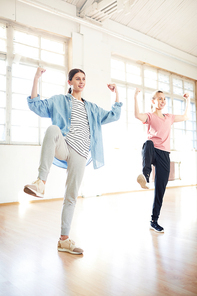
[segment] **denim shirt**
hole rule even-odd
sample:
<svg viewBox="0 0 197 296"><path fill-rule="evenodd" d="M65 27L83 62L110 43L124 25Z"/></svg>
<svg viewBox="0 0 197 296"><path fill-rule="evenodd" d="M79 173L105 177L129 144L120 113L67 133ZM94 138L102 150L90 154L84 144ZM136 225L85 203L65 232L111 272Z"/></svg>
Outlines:
<svg viewBox="0 0 197 296"><path fill-rule="evenodd" d="M84 100L88 118L90 129L90 135L91 139L90 150L94 169L101 168L104 164L104 155L103 151L102 130L101 125L116 121L120 118L121 110L122 103L115 102L115 103L112 107L111 111L107 111L99 107L95 104ZM69 132L71 123L71 116L72 106L71 93L66 95L56 95L44 100L40 100L40 95L32 99L31 99L30 95L27 99L29 108L38 115L42 117L52 118L51 119L53 125L57 125L60 129L63 136L65 137L68 132ZM65 161L61 161L55 158L53 163L61 167L67 168L67 164Z"/></svg>

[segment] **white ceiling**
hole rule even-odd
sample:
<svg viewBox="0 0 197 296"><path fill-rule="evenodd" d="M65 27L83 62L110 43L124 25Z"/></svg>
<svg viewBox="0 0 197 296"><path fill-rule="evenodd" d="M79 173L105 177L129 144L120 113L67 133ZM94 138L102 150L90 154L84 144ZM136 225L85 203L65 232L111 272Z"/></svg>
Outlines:
<svg viewBox="0 0 197 296"><path fill-rule="evenodd" d="M116 0L111 0L111 2L118 2L123 10L117 11L117 10L107 17L116 22L129 27L133 29L165 43L185 52L197 57L197 0L122 0L124 1ZM87 8L86 15L92 19L96 19L92 9L96 7L94 5L110 2L110 0L62 0L68 3L75 5L79 13L81 9ZM82 13L80 17L85 17ZM106 20L101 19L101 23Z"/></svg>

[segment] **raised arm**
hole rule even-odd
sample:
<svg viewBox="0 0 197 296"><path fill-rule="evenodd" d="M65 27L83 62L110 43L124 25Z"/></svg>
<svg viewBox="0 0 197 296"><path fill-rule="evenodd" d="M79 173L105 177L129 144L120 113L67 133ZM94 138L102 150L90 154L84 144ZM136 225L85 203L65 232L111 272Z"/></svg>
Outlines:
<svg viewBox="0 0 197 296"><path fill-rule="evenodd" d="M37 71L34 78L32 90L31 95L31 99L32 99L36 97L37 97L38 93L37 92L37 87L38 81L41 76L46 70L40 67L39 68L38 66Z"/></svg>
<svg viewBox="0 0 197 296"><path fill-rule="evenodd" d="M116 96L115 102L119 102L119 96L116 84L107 84L108 88L113 92L115 92Z"/></svg>
<svg viewBox="0 0 197 296"><path fill-rule="evenodd" d="M139 92L142 91L138 88L136 88L134 96L134 114L135 118L136 118L143 122L143 123L146 122L147 118L147 114L143 113L140 113L139 111L138 100L137 102Z"/></svg>
<svg viewBox="0 0 197 296"><path fill-rule="evenodd" d="M179 122L188 120L189 118L188 114L189 112L190 98L188 93L186 93L182 96L186 99L186 106L185 111L183 115L175 115L174 123L175 122Z"/></svg>

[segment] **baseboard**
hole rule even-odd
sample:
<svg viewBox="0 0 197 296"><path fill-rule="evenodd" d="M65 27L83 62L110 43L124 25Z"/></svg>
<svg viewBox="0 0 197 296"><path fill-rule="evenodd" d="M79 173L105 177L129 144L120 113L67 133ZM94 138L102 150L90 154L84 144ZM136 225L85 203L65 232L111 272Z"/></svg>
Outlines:
<svg viewBox="0 0 197 296"><path fill-rule="evenodd" d="M121 194L132 193L137 192L154 191L154 188L150 188L152 189L143 189L127 191L116 192L106 193L101 194L101 196L116 195ZM37 199L29 201L29 203L47 202L51 202L61 200L63 200L63 196L62 198L58 198L42 199ZM180 188L185 187L197 187L197 184L192 184L194 185L181 185L171 186L167 186L166 189ZM21 204L19 203L21 202L8 202L6 203L0 203L0 206L17 205ZM78 198L85 198L82 196L78 196Z"/></svg>

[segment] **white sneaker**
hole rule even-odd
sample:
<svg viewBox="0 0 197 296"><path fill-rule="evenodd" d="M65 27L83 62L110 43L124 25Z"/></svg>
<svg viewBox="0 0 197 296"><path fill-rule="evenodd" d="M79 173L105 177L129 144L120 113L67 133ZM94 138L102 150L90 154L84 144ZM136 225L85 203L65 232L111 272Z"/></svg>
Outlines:
<svg viewBox="0 0 197 296"><path fill-rule="evenodd" d="M84 250L75 246L75 242L69 238L65 239L67 240L60 240L59 238L57 249L58 247L58 251L69 252L67 253L75 254L80 255L78 254L83 254Z"/></svg>
<svg viewBox="0 0 197 296"><path fill-rule="evenodd" d="M142 174L141 174L137 177L137 181L143 189L150 189L150 185L151 184L147 183L147 181L144 175Z"/></svg>
<svg viewBox="0 0 197 296"><path fill-rule="evenodd" d="M41 179L40 181L39 177L36 181L29 185L25 185L24 188L24 192L30 195L38 197L44 197L45 185Z"/></svg>

